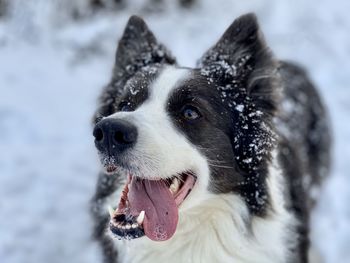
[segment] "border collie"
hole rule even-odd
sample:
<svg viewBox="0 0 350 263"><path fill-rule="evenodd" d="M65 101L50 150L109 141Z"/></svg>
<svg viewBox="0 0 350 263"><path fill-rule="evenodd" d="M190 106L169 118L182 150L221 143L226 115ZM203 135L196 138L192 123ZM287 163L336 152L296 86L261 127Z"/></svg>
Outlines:
<svg viewBox="0 0 350 263"><path fill-rule="evenodd" d="M167 49L158 42L143 20L135 15L130 18L118 46L112 78L102 93L95 116L93 133L103 169L99 176L95 195L92 200L92 212L95 222L94 236L101 244L105 262L153 263L158 262L255 262L263 263L280 262L309 262L309 215L315 201L315 191L328 172L330 139L327 115L319 96L303 69L291 63L276 60L265 43L254 14L247 14L240 17L233 22L217 43L202 56L196 68L180 67Z"/></svg>

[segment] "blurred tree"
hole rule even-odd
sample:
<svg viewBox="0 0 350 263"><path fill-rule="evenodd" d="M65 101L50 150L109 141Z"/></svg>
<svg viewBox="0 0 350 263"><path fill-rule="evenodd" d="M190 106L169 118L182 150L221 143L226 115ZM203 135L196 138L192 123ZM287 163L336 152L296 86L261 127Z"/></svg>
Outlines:
<svg viewBox="0 0 350 263"><path fill-rule="evenodd" d="M57 0L52 2L57 8L56 14L58 18L59 23L70 19L77 20L81 20L89 18L97 13L106 12L113 13L127 9L132 9L141 15L144 13L161 13L165 11L168 7L176 5L179 7L187 8L191 8L199 0ZM0 6L3 5L3 9L6 9L5 1L19 1L17 0L0 0ZM28 0L21 0L24 2L31 2ZM1 13L1 6L0 11Z"/></svg>
<svg viewBox="0 0 350 263"><path fill-rule="evenodd" d="M94 11L102 9L120 9L124 7L125 5L125 0L89 0L90 2L89 4L90 6Z"/></svg>
<svg viewBox="0 0 350 263"><path fill-rule="evenodd" d="M101 9L108 10L120 10L127 6L129 4L127 0L88 0L90 8L94 11L103 10ZM138 3L144 6L144 10L153 12L151 11L159 12L163 11L168 0L143 0L145 1L141 1ZM192 7L196 0L177 0L180 6L187 8L188 8Z"/></svg>
<svg viewBox="0 0 350 263"><path fill-rule="evenodd" d="M184 7L189 8L193 6L193 4L197 1L193 0L179 0L180 5Z"/></svg>
<svg viewBox="0 0 350 263"><path fill-rule="evenodd" d="M6 15L8 5L7 0L0 0L0 17L2 17Z"/></svg>

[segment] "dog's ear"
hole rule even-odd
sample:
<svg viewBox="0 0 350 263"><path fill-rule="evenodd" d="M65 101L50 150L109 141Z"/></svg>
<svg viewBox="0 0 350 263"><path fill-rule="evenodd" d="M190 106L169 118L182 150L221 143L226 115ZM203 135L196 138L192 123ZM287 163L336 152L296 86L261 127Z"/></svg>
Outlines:
<svg viewBox="0 0 350 263"><path fill-rule="evenodd" d="M201 69L202 74L207 76L209 80L215 81L217 85L221 86L226 93L231 90L235 93L242 92L255 101L258 107L265 112L272 115L275 109L275 92L274 88L276 64L270 51L266 45L255 15L251 13L242 16L235 20L226 31L217 43L203 55L198 64Z"/></svg>
<svg viewBox="0 0 350 263"><path fill-rule="evenodd" d="M175 60L167 49L161 44L159 44L154 35L149 29L144 20L137 16L131 16L127 24L122 37L119 42L118 48L116 54L114 74L115 79L130 77L143 67L155 64L174 64Z"/></svg>
<svg viewBox="0 0 350 263"><path fill-rule="evenodd" d="M199 63L201 74L219 91L224 111L229 115L233 125L229 132L236 163L237 163L241 174L244 174L245 182L241 184L242 194L251 206L259 210L261 206L257 200L257 196L265 203L263 196L267 196L260 190L265 188L265 170L267 161L271 158L271 150L274 144L274 132L271 123L277 105L278 83L277 65L270 51L266 45L254 14L247 14L235 20L215 45L205 53ZM244 196L244 193L258 193L251 196Z"/></svg>
<svg viewBox="0 0 350 263"><path fill-rule="evenodd" d="M100 105L94 116L94 122L95 122L102 117L112 114L115 110L115 103L120 96L127 81L137 72L150 66L154 66L164 64L175 64L176 60L167 49L163 45L159 43L142 18L135 16L131 16L127 24L123 34L119 42L116 54L115 62L112 79L104 90L100 99Z"/></svg>

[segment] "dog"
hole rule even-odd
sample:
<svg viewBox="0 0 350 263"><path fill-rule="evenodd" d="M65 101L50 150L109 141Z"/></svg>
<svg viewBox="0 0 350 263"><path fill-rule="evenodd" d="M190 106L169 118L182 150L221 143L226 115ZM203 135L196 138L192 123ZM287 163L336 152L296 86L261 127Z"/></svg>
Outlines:
<svg viewBox="0 0 350 263"><path fill-rule="evenodd" d="M198 62L197 68L180 67L166 47L158 42L143 20L135 15L130 18L118 45L112 79L102 92L94 119L93 135L103 169L99 176L91 207L94 223L94 236L101 245L105 263L120 262L257 262L261 263L282 262L304 263L309 261L309 215L316 201L318 188L329 171L331 139L327 113L318 93L303 69L293 63L277 60L267 46L254 14L246 14L236 19L215 45L206 52Z"/></svg>

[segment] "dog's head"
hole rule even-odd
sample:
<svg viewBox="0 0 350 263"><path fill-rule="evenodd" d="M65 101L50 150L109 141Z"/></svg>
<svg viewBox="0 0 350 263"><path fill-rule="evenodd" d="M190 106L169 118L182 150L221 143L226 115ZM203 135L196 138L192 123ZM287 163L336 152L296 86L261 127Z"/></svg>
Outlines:
<svg viewBox="0 0 350 263"><path fill-rule="evenodd" d="M242 197L251 213L259 214L264 213L268 202L268 196L265 184L267 165L273 143L273 132L269 126L275 109L275 91L274 78L275 62L266 46L254 15L249 14L236 19L216 44L203 55L195 69L180 67L165 47L158 42L143 20L134 16L130 18L118 47L113 77L110 83L106 88L100 100L101 104L96 114L94 133L96 146L106 173L112 176L123 176L127 178L119 205L113 214L110 226L113 232L121 237L133 238L145 235L154 240L165 240L170 238L176 230L179 209L184 210L198 206L209 198L225 193L235 193Z"/></svg>

